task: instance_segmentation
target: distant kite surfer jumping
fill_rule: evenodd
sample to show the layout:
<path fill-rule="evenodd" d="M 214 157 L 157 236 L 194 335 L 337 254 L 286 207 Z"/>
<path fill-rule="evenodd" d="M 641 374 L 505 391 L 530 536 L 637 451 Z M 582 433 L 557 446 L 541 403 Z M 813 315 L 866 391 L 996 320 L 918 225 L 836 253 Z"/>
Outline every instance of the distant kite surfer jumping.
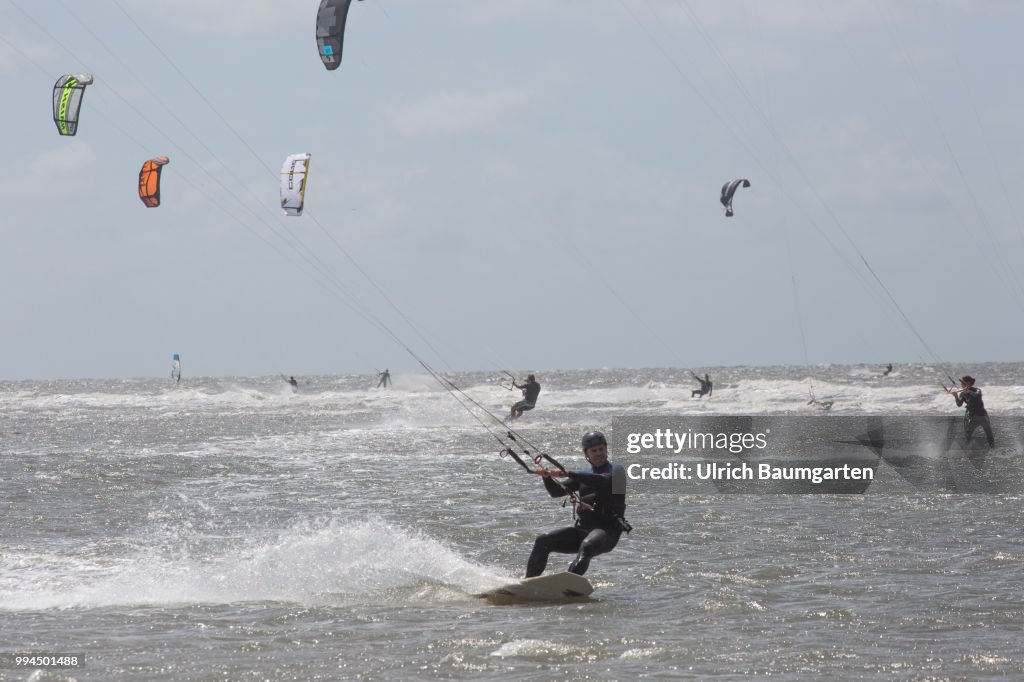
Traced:
<path fill-rule="evenodd" d="M 534 409 L 538 397 L 542 386 L 535 380 L 535 375 L 531 373 L 528 375 L 526 383 L 522 385 L 517 384 L 513 379 L 513 386 L 522 390 L 523 400 L 516 402 L 511 408 L 511 412 L 510 417 L 513 421 L 522 416 L 523 412 Z"/>
<path fill-rule="evenodd" d="M 379 381 L 376 387 L 378 388 L 387 387 L 391 384 L 391 377 L 388 369 L 383 370 L 385 371 L 378 373 Z"/>
<path fill-rule="evenodd" d="M 707 372 L 702 379 L 695 374 L 691 372 L 691 376 L 700 383 L 700 388 L 696 389 L 691 392 L 691 399 L 696 396 L 702 398 L 705 394 L 710 398 L 712 394 L 713 384 Z"/>
<path fill-rule="evenodd" d="M 882 375 L 883 377 L 887 376 L 891 373 L 893 369 L 893 365 L 890 363 L 888 363 Z"/>

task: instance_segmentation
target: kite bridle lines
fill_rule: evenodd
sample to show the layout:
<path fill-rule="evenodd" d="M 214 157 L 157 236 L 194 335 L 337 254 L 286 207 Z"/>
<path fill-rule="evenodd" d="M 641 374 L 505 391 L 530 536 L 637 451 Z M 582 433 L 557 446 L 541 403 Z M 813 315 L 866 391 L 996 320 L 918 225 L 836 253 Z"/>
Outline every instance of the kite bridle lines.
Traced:
<path fill-rule="evenodd" d="M 562 472 L 569 471 L 553 457 L 542 452 L 532 456 L 531 452 L 539 449 L 524 436 L 506 426 L 504 422 L 479 402 L 460 388 L 455 383 L 441 375 L 396 338 L 405 349 L 434 379 L 439 382 L 473 418 L 498 441 L 502 448 L 499 452 L 499 457 L 509 456 L 529 474 L 536 474 L 537 470 L 529 466 L 523 458 L 530 460 L 536 468 L 545 460 Z M 563 501 L 563 506 L 571 501 L 574 519 L 578 517 L 577 508 L 594 511 L 594 507 L 581 499 L 576 492 L 553 477 L 552 479 L 566 494 L 567 500 Z M 472 407 L 489 416 L 493 424 L 488 424 Z M 504 434 L 499 434 L 492 425 L 501 425 Z M 520 448 L 521 452 L 516 452 L 516 445 Z"/>

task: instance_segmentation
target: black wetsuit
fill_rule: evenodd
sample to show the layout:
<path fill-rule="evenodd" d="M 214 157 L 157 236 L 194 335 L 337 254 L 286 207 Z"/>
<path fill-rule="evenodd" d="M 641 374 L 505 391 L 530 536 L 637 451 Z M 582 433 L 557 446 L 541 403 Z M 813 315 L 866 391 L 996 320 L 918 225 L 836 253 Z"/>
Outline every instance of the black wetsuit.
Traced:
<path fill-rule="evenodd" d="M 888 364 L 882 376 L 888 376 L 891 371 L 892 371 L 893 367 L 891 364 Z"/>
<path fill-rule="evenodd" d="M 384 372 L 380 373 L 380 379 L 377 385 L 378 388 L 383 387 L 387 387 L 391 381 L 389 370 Z"/>
<path fill-rule="evenodd" d="M 970 439 L 973 433 L 980 425 L 983 429 L 989 446 L 994 448 L 994 437 L 987 411 L 984 406 L 981 390 L 971 385 L 971 388 L 964 389 L 955 394 L 956 406 L 965 406 L 965 431 L 967 439 Z"/>
<path fill-rule="evenodd" d="M 528 411 L 534 408 L 542 386 L 535 380 L 526 382 L 522 387 L 524 399 L 516 403 L 512 408 L 512 414 L 516 417 L 521 416 L 522 412 Z"/>
<path fill-rule="evenodd" d="M 693 376 L 700 384 L 700 388 L 692 391 L 691 393 L 691 397 L 698 396 L 702 397 L 705 395 L 711 396 L 713 385 L 710 379 L 702 379 L 693 374 Z"/>
<path fill-rule="evenodd" d="M 584 575 L 593 556 L 611 551 L 616 545 L 623 531 L 629 528 L 624 526 L 626 472 L 623 468 L 606 461 L 602 467 L 588 472 L 568 472 L 568 479 L 562 481 L 565 488 L 576 491 L 581 500 L 594 508 L 592 512 L 580 506 L 577 510 L 577 524 L 539 536 L 536 540 L 528 562 L 526 578 L 542 575 L 550 553 L 578 553 L 568 570 L 579 575 Z M 561 497 L 567 495 L 565 489 L 549 477 L 542 479 L 551 497 Z"/>

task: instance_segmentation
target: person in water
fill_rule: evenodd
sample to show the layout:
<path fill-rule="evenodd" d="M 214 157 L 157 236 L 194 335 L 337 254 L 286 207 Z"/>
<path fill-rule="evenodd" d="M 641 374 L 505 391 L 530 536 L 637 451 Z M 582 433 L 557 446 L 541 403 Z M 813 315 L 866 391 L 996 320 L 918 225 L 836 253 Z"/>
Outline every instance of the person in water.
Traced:
<path fill-rule="evenodd" d="M 547 492 L 553 497 L 564 497 L 572 491 L 578 495 L 580 504 L 574 506 L 575 524 L 540 536 L 536 539 L 527 564 L 526 578 L 539 576 L 544 572 L 550 552 L 576 554 L 567 571 L 581 575 L 586 572 L 593 557 L 611 551 L 619 541 L 622 532 L 628 532 L 632 529 L 623 517 L 625 510 L 626 473 L 622 466 L 613 464 L 608 458 L 607 440 L 601 431 L 589 431 L 582 436 L 582 452 L 592 468 L 588 471 L 564 471 L 539 467 L 534 472 L 541 476 Z"/>
<path fill-rule="evenodd" d="M 994 437 L 987 411 L 984 405 L 981 390 L 975 386 L 975 379 L 969 375 L 965 375 L 960 379 L 961 387 L 960 391 L 952 391 L 957 407 L 965 406 L 965 434 L 968 441 L 979 426 L 983 428 L 989 448 L 994 447 Z"/>
<path fill-rule="evenodd" d="M 813 405 L 824 411 L 830 410 L 834 406 L 834 401 L 830 400 L 819 401 L 812 395 L 811 399 L 808 401 L 807 405 Z"/>
<path fill-rule="evenodd" d="M 888 363 L 882 375 L 883 377 L 887 376 L 891 373 L 893 369 L 893 365 L 890 363 Z"/>
<path fill-rule="evenodd" d="M 290 376 L 286 382 L 292 387 L 293 392 L 297 392 L 298 388 L 298 383 L 294 376 Z"/>
<path fill-rule="evenodd" d="M 703 380 L 695 374 L 691 372 L 692 377 L 700 383 L 700 388 L 696 389 L 691 392 L 691 398 L 695 396 L 702 398 L 705 394 L 711 397 L 713 385 L 708 373 L 706 373 Z"/>
<path fill-rule="evenodd" d="M 526 383 L 522 385 L 517 384 L 513 379 L 513 386 L 522 390 L 523 400 L 516 402 L 511 408 L 511 413 L 510 417 L 513 421 L 522 416 L 523 412 L 534 409 L 538 397 L 542 386 L 535 380 L 535 375 L 531 373 L 528 375 Z"/>
<path fill-rule="evenodd" d="M 390 374 L 388 369 L 383 370 L 385 371 L 378 373 L 379 381 L 376 388 L 386 387 L 391 384 L 391 379 Z"/>

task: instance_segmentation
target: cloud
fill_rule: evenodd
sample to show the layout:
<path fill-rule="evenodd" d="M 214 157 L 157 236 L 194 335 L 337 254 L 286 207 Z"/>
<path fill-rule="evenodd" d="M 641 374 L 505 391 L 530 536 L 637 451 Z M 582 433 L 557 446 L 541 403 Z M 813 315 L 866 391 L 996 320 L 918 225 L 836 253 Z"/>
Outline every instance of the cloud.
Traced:
<path fill-rule="evenodd" d="M 933 12 L 937 9 L 979 14 L 1004 9 L 1012 11 L 1014 3 L 984 2 L 977 0 L 908 0 L 904 2 L 881 5 L 875 0 L 850 0 L 840 3 L 822 3 L 818 0 L 792 0 L 785 2 L 728 3 L 717 0 L 657 0 L 648 4 L 648 11 L 657 16 L 660 22 L 675 25 L 691 25 L 695 16 L 704 27 L 726 27 L 732 29 L 753 27 L 759 30 L 797 30 L 820 29 L 845 30 L 859 26 L 876 26 L 880 24 L 918 21 L 922 12 Z"/>
<path fill-rule="evenodd" d="M 395 116 L 395 126 L 401 134 L 409 136 L 441 136 L 467 134 L 492 133 L 504 129 L 513 115 L 527 105 L 531 98 L 527 91 L 508 89 L 485 93 L 447 92 L 434 93 L 413 104 Z"/>
<path fill-rule="evenodd" d="M 802 177 L 813 178 L 813 191 L 831 206 L 835 202 L 848 202 L 859 206 L 886 204 L 894 202 L 935 202 L 945 189 L 944 183 L 948 181 L 949 166 L 945 159 L 935 155 L 933 148 L 915 149 L 889 131 L 878 131 L 867 116 L 859 114 L 850 114 L 833 118 L 813 119 L 801 125 L 799 146 L 790 141 L 790 149 L 797 158 L 802 172 L 797 174 L 788 161 L 781 165 L 780 184 L 802 191 L 811 201 L 810 191 Z"/>
<path fill-rule="evenodd" d="M 301 19 L 310 25 L 311 34 L 316 11 L 316 3 L 310 9 L 307 3 L 277 0 L 248 0 L 244 3 L 203 0 L 131 0 L 124 8 L 135 17 L 141 11 L 159 11 L 159 19 L 198 34 L 242 35 L 257 32 L 281 25 L 295 24 Z"/>
<path fill-rule="evenodd" d="M 59 52 L 51 45 L 4 37 L 0 42 L 0 73 L 12 74 L 17 72 L 20 65 L 27 61 L 37 63 L 54 59 Z"/>
<path fill-rule="evenodd" d="M 92 166 L 96 159 L 96 155 L 91 145 L 79 140 L 68 141 L 64 138 L 59 146 L 41 153 L 21 172 L 0 177 L 0 198 L 7 200 L 52 199 L 54 195 L 54 188 L 62 188 L 62 197 L 75 192 L 71 188 L 83 189 L 82 177 L 86 175 L 83 171 Z"/>
<path fill-rule="evenodd" d="M 600 13 L 596 13 L 584 2 L 552 2 L 548 0 L 503 0 L 499 2 L 480 2 L 480 0 L 464 0 L 460 3 L 453 2 L 448 4 L 452 20 L 466 26 L 494 26 L 525 22 L 532 24 L 549 24 L 569 21 L 578 26 L 584 24 L 592 19 L 600 21 Z"/>
<path fill-rule="evenodd" d="M 936 185 L 945 174 L 947 169 L 945 164 L 931 159 L 917 159 L 906 156 L 890 145 L 884 145 L 876 149 L 866 150 L 855 156 L 854 160 L 858 173 L 853 184 L 848 187 L 849 193 L 856 199 L 862 201 L 879 201 L 901 197 L 911 197 L 922 198 L 936 195 L 942 189 Z"/>
<path fill-rule="evenodd" d="M 4 42 L 0 42 L 0 73 L 15 73 L 17 65 L 17 54 L 11 46 Z"/>

